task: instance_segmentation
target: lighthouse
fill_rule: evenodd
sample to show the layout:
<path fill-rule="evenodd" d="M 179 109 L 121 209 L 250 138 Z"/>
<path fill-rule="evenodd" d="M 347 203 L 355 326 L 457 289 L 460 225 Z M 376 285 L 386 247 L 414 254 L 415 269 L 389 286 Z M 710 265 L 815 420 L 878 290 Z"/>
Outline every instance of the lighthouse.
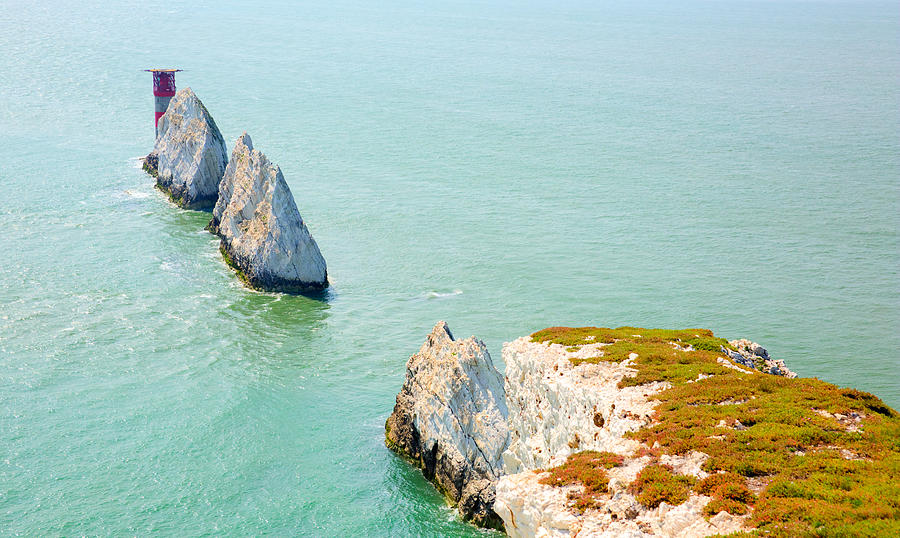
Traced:
<path fill-rule="evenodd" d="M 153 73 L 153 90 L 155 105 L 155 121 L 156 133 L 158 137 L 158 123 L 159 119 L 165 112 L 176 90 L 175 83 L 175 73 L 181 71 L 180 69 L 146 69 L 145 71 Z"/>

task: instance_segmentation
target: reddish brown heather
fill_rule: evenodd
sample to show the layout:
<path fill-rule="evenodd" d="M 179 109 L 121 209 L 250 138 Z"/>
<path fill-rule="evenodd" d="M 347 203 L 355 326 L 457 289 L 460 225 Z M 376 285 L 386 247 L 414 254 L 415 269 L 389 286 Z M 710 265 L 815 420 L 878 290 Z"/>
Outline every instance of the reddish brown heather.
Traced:
<path fill-rule="evenodd" d="M 673 473 L 671 467 L 665 465 L 653 464 L 645 467 L 639 472 L 634 482 L 629 485 L 629 490 L 641 504 L 654 509 L 663 502 L 673 505 L 678 505 L 686 501 L 690 494 L 691 488 L 696 482 L 696 478 Z"/>
<path fill-rule="evenodd" d="M 548 470 L 549 475 L 540 479 L 539 483 L 555 486 L 578 484 L 583 485 L 583 490 L 579 493 L 571 494 L 569 498 L 573 501 L 572 505 L 580 512 L 597 506 L 601 495 L 606 492 L 609 480 L 605 470 L 622 464 L 623 460 L 621 456 L 607 452 L 583 451 L 569 456 L 564 464 Z"/>

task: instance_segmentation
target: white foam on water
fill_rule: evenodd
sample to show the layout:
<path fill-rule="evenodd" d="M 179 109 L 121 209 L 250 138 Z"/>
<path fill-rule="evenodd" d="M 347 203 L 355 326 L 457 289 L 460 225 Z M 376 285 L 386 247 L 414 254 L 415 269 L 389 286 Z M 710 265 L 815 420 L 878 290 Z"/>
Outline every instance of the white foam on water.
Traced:
<path fill-rule="evenodd" d="M 444 292 L 430 291 L 424 294 L 424 297 L 431 299 L 444 298 L 455 296 L 463 294 L 462 290 L 457 289 L 450 292 Z"/>

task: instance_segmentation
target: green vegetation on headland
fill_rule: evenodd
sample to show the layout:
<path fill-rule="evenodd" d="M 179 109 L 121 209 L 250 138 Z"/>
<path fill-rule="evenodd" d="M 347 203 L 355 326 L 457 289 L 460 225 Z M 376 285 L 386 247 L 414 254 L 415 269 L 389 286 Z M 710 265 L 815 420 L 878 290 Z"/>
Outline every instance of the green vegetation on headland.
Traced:
<path fill-rule="evenodd" d="M 629 488 L 645 506 L 683 503 L 695 479 L 678 476 L 657 461 L 663 455 L 683 455 L 695 450 L 710 456 L 702 468 L 711 475 L 694 486 L 695 491 L 714 498 L 706 508 L 707 516 L 723 510 L 736 515 L 749 513 L 749 535 L 794 536 L 900 536 L 900 415 L 873 395 L 853 389 L 845 389 L 813 378 L 791 379 L 748 370 L 735 370 L 721 349 L 729 344 L 706 330 L 673 331 L 627 327 L 615 329 L 555 327 L 534 333 L 531 340 L 565 345 L 570 352 L 590 343 L 610 343 L 589 359 L 572 359 L 572 363 L 629 361 L 637 376 L 623 378 L 621 387 L 666 380 L 672 386 L 651 397 L 659 401 L 651 424 L 628 435 L 644 445 L 636 456 L 651 456 L 651 462 Z M 585 459 L 574 455 L 562 466 L 550 470 L 552 476 L 589 476 L 584 488 L 596 501 L 599 481 L 590 473 L 604 471 L 606 459 L 593 457 Z"/>
<path fill-rule="evenodd" d="M 547 342 L 575 347 L 593 343 L 603 343 L 610 344 L 618 342 L 633 342 L 639 344 L 670 342 L 678 342 L 692 345 L 697 349 L 718 350 L 720 346 L 731 347 L 725 339 L 715 337 L 712 331 L 704 329 L 668 330 L 664 329 L 648 329 L 626 326 L 613 329 L 609 328 L 587 327 L 576 328 L 562 327 L 552 327 L 531 334 L 532 341 L 545 343 Z M 604 362 L 610 362 L 609 358 L 604 358 Z"/>

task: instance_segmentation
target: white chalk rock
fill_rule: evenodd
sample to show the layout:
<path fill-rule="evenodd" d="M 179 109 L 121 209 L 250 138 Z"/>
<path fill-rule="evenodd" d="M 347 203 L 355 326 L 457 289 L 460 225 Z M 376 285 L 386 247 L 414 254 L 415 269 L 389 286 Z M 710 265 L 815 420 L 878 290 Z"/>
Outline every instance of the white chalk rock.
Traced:
<path fill-rule="evenodd" d="M 494 507 L 495 511 L 503 520 L 506 533 L 513 538 L 558 537 L 576 536 L 581 527 L 578 516 L 568 506 L 567 493 L 579 487 L 555 487 L 539 484 L 540 473 L 527 471 L 518 474 L 503 476 L 497 485 L 497 495 Z"/>
<path fill-rule="evenodd" d="M 423 473 L 456 505 L 463 517 L 483 526 L 499 527 L 500 521 L 493 510 L 496 482 L 502 472 L 502 454 L 508 443 L 506 419 L 507 411 L 501 374 L 497 371 L 483 342 L 472 337 L 464 340 L 455 340 L 445 322 L 438 322 L 419 351 L 408 360 L 405 383 L 397 397 L 393 412 L 386 422 L 386 442 L 389 447 L 410 459 L 423 469 Z"/>
<path fill-rule="evenodd" d="M 505 385 L 509 410 L 510 447 L 503 456 L 508 474 L 560 465 L 572 453 L 588 450 L 605 451 L 628 456 L 639 446 L 638 442 L 624 438 L 624 433 L 635 431 L 649 423 L 655 404 L 648 397 L 668 387 L 667 383 L 655 383 L 634 387 L 618 388 L 618 382 L 627 375 L 633 375 L 636 371 L 629 367 L 630 359 L 619 363 L 583 363 L 575 367 L 569 359 L 574 355 L 558 344 L 549 345 L 532 342 L 530 337 L 523 337 L 503 345 L 503 358 L 507 366 Z M 597 349 L 581 352 L 596 354 Z M 599 348 L 604 344 L 594 344 L 591 348 Z"/>
<path fill-rule="evenodd" d="M 250 136 L 244 132 L 237 140 L 223 178 L 219 186 L 218 197 L 209 229 L 221 237 L 221 249 L 229 264 L 237 269 L 243 280 L 253 288 L 272 291 L 301 292 L 327 288 L 327 271 L 325 261 L 315 241 L 309 232 L 298 210 L 292 194 L 279 167 L 271 163 L 264 154 L 254 149 Z"/>
<path fill-rule="evenodd" d="M 165 113 L 158 121 L 158 134 L 153 152 L 145 160 L 144 168 L 157 177 L 157 185 L 168 194 L 175 203 L 183 207 L 196 209 L 209 208 L 215 204 L 219 186 L 228 161 L 224 139 L 210 114 L 195 93 L 189 87 L 179 90 L 170 102 Z"/>

